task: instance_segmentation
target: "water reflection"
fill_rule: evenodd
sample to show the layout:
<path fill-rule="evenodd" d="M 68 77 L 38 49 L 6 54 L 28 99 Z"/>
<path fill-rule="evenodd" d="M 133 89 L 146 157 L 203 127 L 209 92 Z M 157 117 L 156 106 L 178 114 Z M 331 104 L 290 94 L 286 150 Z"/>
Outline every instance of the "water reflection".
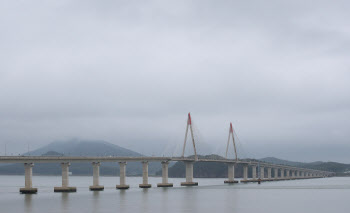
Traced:
<path fill-rule="evenodd" d="M 126 190 L 119 190 L 119 202 L 120 212 L 127 212 L 126 209 L 127 211 L 126 202 Z"/>
<path fill-rule="evenodd" d="M 198 204 L 197 203 L 197 197 L 196 190 L 193 190 L 193 187 L 187 187 L 182 190 L 183 195 L 182 193 L 183 201 L 182 200 L 183 205 L 183 210 L 181 211 L 187 211 L 191 212 L 192 211 L 196 212 L 197 210 L 196 208 Z"/>
<path fill-rule="evenodd" d="M 23 195 L 25 196 L 24 202 L 25 200 L 25 206 L 26 212 L 30 213 L 31 211 L 32 213 L 32 196 L 34 195 L 28 194 Z"/>
<path fill-rule="evenodd" d="M 96 213 L 100 212 L 100 208 L 99 203 L 100 192 L 98 191 L 93 191 L 92 194 L 93 197 L 92 202 L 93 207 L 92 208 L 93 211 L 92 212 Z"/>
<path fill-rule="evenodd" d="M 284 181 L 263 183 L 260 185 L 256 184 L 216 185 L 219 181 L 203 179 L 206 185 L 195 187 L 181 187 L 140 189 L 135 187 L 125 191 L 121 190 L 117 190 L 113 187 L 107 188 L 102 192 L 90 192 L 87 188 L 83 189 L 76 193 L 53 193 L 50 184 L 54 184 L 56 178 L 46 177 L 47 181 L 43 186 L 39 193 L 35 195 L 24 195 L 18 193 L 18 186 L 15 185 L 8 189 L 14 193 L 0 193 L 0 212 L 49 213 L 75 213 L 79 212 L 94 213 L 133 213 L 137 212 L 154 213 L 168 213 L 189 212 L 193 213 L 212 212 L 249 213 L 251 212 L 288 213 L 294 213 L 301 209 L 307 209 L 307 212 L 314 213 L 329 213 L 337 209 L 336 213 L 348 213 L 349 209 L 347 205 L 347 201 L 350 194 L 350 178 L 341 178 L 319 179 L 300 181 Z M 4 182 L 12 183 L 12 177 L 2 177 Z M 111 176 L 109 185 L 113 185 L 115 181 Z M 86 185 L 90 184 L 90 179 L 86 179 Z M 134 186 L 139 183 L 137 179 L 133 184 Z M 155 179 L 153 182 L 159 181 Z M 179 184 L 180 180 L 176 183 Z"/>
<path fill-rule="evenodd" d="M 63 212 L 68 212 L 69 208 L 69 193 L 61 193 L 61 204 Z"/>
<path fill-rule="evenodd" d="M 162 212 L 169 212 L 168 209 L 169 208 L 168 201 L 168 194 L 169 188 L 165 187 L 163 188 L 162 186 L 161 191 L 162 191 L 161 196 L 161 206 Z"/>
<path fill-rule="evenodd" d="M 142 204 L 141 209 L 145 212 L 149 212 L 149 189 L 146 188 L 142 190 Z"/>
<path fill-rule="evenodd" d="M 224 211 L 229 212 L 239 212 L 237 206 L 239 206 L 239 190 L 235 189 L 227 189 L 225 193 L 226 194 L 229 196 L 225 196 L 225 200 L 223 204 Z M 234 187 L 233 185 L 232 187 Z"/>

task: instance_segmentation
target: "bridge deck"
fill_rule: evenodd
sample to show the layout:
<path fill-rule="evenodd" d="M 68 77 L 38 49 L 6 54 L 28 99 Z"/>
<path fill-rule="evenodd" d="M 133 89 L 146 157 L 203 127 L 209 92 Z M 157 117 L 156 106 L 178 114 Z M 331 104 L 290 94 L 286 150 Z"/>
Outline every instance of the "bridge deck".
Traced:
<path fill-rule="evenodd" d="M 0 163 L 29 163 L 27 162 L 36 163 L 51 163 L 72 162 L 70 163 L 79 162 L 138 162 L 147 161 L 152 162 L 159 161 L 157 162 L 168 161 L 181 161 L 208 162 L 230 163 L 250 165 L 256 165 L 260 164 L 256 161 L 236 161 L 232 159 L 206 159 L 200 158 L 196 161 L 192 158 L 172 157 L 151 157 L 147 156 L 135 157 L 127 157 L 105 156 L 0 156 Z M 303 171 L 326 172 L 324 171 L 302 168 L 295 167 L 284 165 L 280 165 L 260 162 L 261 167 L 269 167 L 285 169 Z"/>

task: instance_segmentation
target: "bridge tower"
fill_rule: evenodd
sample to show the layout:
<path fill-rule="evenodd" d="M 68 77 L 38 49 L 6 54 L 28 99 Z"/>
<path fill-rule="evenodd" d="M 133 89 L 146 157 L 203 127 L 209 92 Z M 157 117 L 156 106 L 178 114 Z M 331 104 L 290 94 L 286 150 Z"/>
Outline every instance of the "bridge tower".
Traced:
<path fill-rule="evenodd" d="M 188 117 L 186 130 L 184 142 L 182 156 L 184 158 L 185 151 L 187 138 L 188 133 L 188 129 L 190 129 L 190 132 L 193 146 L 195 158 L 195 161 L 199 160 L 198 159 L 196 149 L 194 137 L 193 133 L 191 117 L 190 113 L 188 113 Z"/>
<path fill-rule="evenodd" d="M 226 152 L 225 158 L 227 159 L 228 150 L 231 136 L 232 134 L 233 148 L 234 146 L 235 158 L 235 163 L 228 163 L 228 180 L 225 180 L 224 183 L 230 183 L 228 184 L 237 183 L 239 182 L 235 180 L 234 179 L 235 164 L 236 164 L 238 160 L 236 148 L 234 137 L 233 126 L 232 128 L 232 123 L 230 123 L 230 126 L 228 139 L 227 143 Z"/>
<path fill-rule="evenodd" d="M 225 156 L 227 160 L 228 148 L 229 148 L 230 138 L 232 134 L 232 139 L 235 155 L 235 160 L 237 163 L 238 159 L 237 152 L 235 142 L 233 130 L 232 123 L 230 123 L 230 127 L 228 139 L 227 143 L 226 154 Z"/>
<path fill-rule="evenodd" d="M 185 152 L 187 137 L 188 133 L 188 129 L 190 129 L 190 133 L 191 135 L 194 152 L 195 157 L 194 161 L 190 160 L 184 160 L 185 165 L 186 177 L 186 182 L 181 182 L 181 186 L 198 186 L 198 182 L 193 182 L 193 168 L 194 162 L 198 160 L 198 158 L 196 150 L 194 137 L 193 133 L 191 117 L 190 113 L 188 113 L 188 117 L 186 130 L 183 148 L 182 157 L 183 159 L 184 157 Z"/>

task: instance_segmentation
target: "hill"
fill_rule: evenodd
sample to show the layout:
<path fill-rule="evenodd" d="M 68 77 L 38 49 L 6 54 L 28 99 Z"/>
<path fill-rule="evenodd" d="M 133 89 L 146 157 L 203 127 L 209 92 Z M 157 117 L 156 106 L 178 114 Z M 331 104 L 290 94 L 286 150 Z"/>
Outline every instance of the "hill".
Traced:
<path fill-rule="evenodd" d="M 142 156 L 142 154 L 133 151 L 105 141 L 99 140 L 82 140 L 74 139 L 67 141 L 56 141 L 36 150 L 24 154 L 22 155 L 38 156 L 42 155 L 48 152 L 52 151 L 63 154 L 65 156 Z"/>
<path fill-rule="evenodd" d="M 259 159 L 260 161 L 270 163 L 284 165 L 295 166 L 299 166 L 304 163 L 291 161 L 279 159 L 274 157 L 267 157 L 265 158 Z"/>
<path fill-rule="evenodd" d="M 134 151 L 103 141 L 70 140 L 66 141 L 54 142 L 36 150 L 23 154 L 26 156 L 135 156 L 135 157 L 143 155 Z M 61 169 L 60 164 L 46 163 L 37 163 L 33 168 L 33 173 L 39 175 L 61 175 Z M 90 163 L 71 163 L 70 170 L 73 175 L 92 175 L 92 167 Z M 118 163 L 108 162 L 101 163 L 100 171 L 101 175 L 119 175 L 119 167 Z M 11 164 L 9 165 L 0 166 L 0 174 L 24 174 L 23 164 Z M 129 162 L 126 170 L 128 175 L 138 175 L 142 174 L 142 164 L 138 162 Z M 154 175 L 161 167 L 160 163 L 149 163 L 149 174 Z"/>

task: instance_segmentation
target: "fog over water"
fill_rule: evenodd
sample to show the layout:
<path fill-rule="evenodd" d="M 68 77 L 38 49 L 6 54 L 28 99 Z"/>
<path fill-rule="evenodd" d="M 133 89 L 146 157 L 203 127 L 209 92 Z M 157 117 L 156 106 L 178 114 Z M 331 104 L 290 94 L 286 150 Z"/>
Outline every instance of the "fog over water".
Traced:
<path fill-rule="evenodd" d="M 152 1 L 94 1 L 88 0 L 66 1 L 0 1 L 0 155 L 4 154 L 6 144 L 8 154 L 17 155 L 40 147 L 53 141 L 73 139 L 104 140 L 149 155 L 168 155 L 182 145 L 188 111 L 192 112 L 199 149 L 206 153 L 223 154 L 231 121 L 241 141 L 240 156 L 245 157 L 265 157 L 272 156 L 290 160 L 307 161 L 337 161 L 350 163 L 348 155 L 350 151 L 350 59 L 350 2 L 341 0 L 329 1 L 257 1 L 210 1 L 206 0 Z"/>

